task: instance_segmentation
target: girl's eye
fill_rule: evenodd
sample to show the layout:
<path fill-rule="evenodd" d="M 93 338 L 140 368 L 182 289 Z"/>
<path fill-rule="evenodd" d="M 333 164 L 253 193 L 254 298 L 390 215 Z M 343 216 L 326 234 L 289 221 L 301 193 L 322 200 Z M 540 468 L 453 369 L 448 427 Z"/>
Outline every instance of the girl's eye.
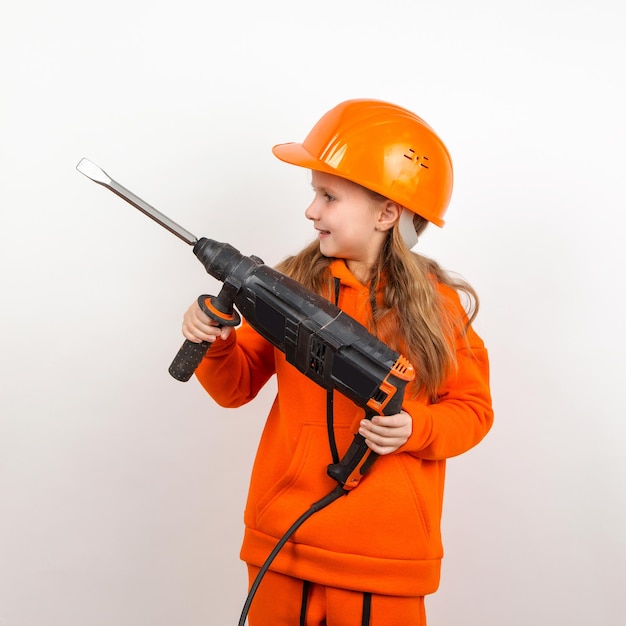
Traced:
<path fill-rule="evenodd" d="M 331 195 L 329 192 L 323 189 L 317 189 L 313 186 L 313 190 L 315 194 L 319 197 L 324 198 L 322 199 L 326 202 L 332 202 L 336 200 L 336 197 Z"/>

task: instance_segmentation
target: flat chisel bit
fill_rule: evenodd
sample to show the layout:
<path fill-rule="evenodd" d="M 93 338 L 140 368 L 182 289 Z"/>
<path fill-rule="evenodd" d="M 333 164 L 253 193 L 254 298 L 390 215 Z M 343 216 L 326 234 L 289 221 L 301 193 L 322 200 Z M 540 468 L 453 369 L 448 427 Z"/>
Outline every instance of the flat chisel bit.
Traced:
<path fill-rule="evenodd" d="M 194 235 L 166 216 L 114 180 L 109 177 L 107 173 L 98 166 L 84 157 L 77 165 L 76 169 L 81 173 L 93 181 L 109 189 L 169 231 L 190 245 L 195 246 L 198 240 Z"/>

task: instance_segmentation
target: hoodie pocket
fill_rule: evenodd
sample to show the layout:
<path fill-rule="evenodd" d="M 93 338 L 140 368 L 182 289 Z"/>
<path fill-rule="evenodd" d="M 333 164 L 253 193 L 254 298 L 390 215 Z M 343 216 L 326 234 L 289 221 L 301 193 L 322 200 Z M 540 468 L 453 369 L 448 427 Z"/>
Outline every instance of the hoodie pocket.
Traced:
<path fill-rule="evenodd" d="M 420 464 L 406 463 L 402 455 L 390 455 L 378 459 L 357 487 L 346 495 L 312 516 L 298 530 L 294 536 L 297 543 L 336 553 L 357 555 L 361 557 L 404 561 L 440 558 L 441 550 L 436 515 L 438 498 L 432 502 L 428 498 L 429 490 L 422 492 L 419 485 L 425 478 L 420 471 Z M 334 480 L 329 486 L 317 491 L 315 498 L 310 494 L 301 499 L 292 482 L 287 490 L 278 491 L 262 512 L 259 521 L 263 531 L 278 537 L 317 499 L 333 488 Z M 282 520 L 281 524 L 275 526 L 276 520 Z"/>
<path fill-rule="evenodd" d="M 292 455 L 281 478 L 272 485 L 258 500 L 255 507 L 256 512 L 254 526 L 275 536 L 280 536 L 285 532 L 285 523 L 291 523 L 317 500 L 322 497 L 337 484 L 326 475 L 326 467 L 331 461 L 325 426 L 318 423 L 303 423 Z"/>
<path fill-rule="evenodd" d="M 404 454 L 400 454 L 396 456 L 400 470 L 405 478 L 408 493 L 412 496 L 417 514 L 423 525 L 423 530 L 428 538 L 431 534 L 432 528 L 431 517 L 427 501 L 419 487 L 416 480 L 419 474 L 413 466 L 417 460 Z"/>

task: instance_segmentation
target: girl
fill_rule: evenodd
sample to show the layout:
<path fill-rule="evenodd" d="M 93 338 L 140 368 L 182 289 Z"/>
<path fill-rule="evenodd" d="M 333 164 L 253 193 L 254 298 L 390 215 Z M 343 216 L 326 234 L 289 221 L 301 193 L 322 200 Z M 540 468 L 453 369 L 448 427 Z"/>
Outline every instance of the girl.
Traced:
<path fill-rule="evenodd" d="M 425 626 L 424 597 L 438 588 L 442 550 L 440 524 L 446 459 L 469 450 L 484 437 L 493 422 L 485 345 L 470 326 L 477 312 L 477 299 L 471 286 L 450 277 L 433 261 L 410 251 L 429 221 L 441 227 L 453 186 L 450 156 L 440 139 L 422 119 L 400 107 L 376 100 L 352 100 L 341 103 L 323 116 L 303 142 L 278 145 L 272 150 L 280 160 L 310 169 L 314 198 L 304 213 L 316 229 L 316 239 L 300 253 L 282 262 L 277 268 L 332 301 L 409 360 L 417 372 L 399 414 L 363 420 L 363 411 L 337 392 L 333 398 L 285 361 L 285 357 L 245 323 L 237 330 L 217 327 L 194 303 L 184 315 L 183 334 L 188 340 L 214 342 L 195 374 L 211 396 L 222 406 L 237 407 L 252 400 L 271 376 L 277 375 L 278 393 L 266 423 L 254 465 L 244 519 L 246 528 L 240 557 L 247 563 L 251 582 L 285 531 L 310 505 L 337 486 L 325 471 L 333 461 L 327 426 L 331 422 L 339 457 L 349 446 L 357 429 L 380 457 L 356 489 L 308 519 L 283 547 L 262 580 L 250 609 L 249 626 Z M 459 291 L 469 303 L 467 312 L 462 306 Z"/>

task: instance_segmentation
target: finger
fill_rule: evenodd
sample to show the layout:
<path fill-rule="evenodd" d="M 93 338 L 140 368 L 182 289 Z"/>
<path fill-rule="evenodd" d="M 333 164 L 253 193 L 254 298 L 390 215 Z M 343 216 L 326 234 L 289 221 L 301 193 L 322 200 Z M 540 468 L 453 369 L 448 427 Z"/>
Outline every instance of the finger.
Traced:
<path fill-rule="evenodd" d="M 207 341 L 212 343 L 217 337 L 221 335 L 223 329 L 218 326 L 214 325 L 199 323 L 196 321 L 185 318 L 182 327 L 182 331 L 184 336 L 191 341 L 196 342 Z"/>
<path fill-rule="evenodd" d="M 376 415 L 371 419 L 372 424 L 385 427 L 393 428 L 397 428 L 405 426 L 412 420 L 409 414 L 405 412 L 400 412 L 402 413 L 391 415 Z"/>
<path fill-rule="evenodd" d="M 222 329 L 215 327 L 211 327 L 211 329 L 207 331 L 203 331 L 198 329 L 190 329 L 186 327 L 183 327 L 183 335 L 189 340 L 194 342 L 199 343 L 203 341 L 207 342 L 212 343 L 221 335 Z"/>
<path fill-rule="evenodd" d="M 399 445 L 395 445 L 379 444 L 366 438 L 366 443 L 368 447 L 379 455 L 382 456 L 393 453 L 398 449 Z"/>
<path fill-rule="evenodd" d="M 396 447 L 406 439 L 401 436 L 391 435 L 387 433 L 379 433 L 365 430 L 363 431 L 359 431 L 362 436 L 369 442 L 378 446 L 394 446 Z"/>
<path fill-rule="evenodd" d="M 397 426 L 393 425 L 383 425 L 375 423 L 370 420 L 362 420 L 360 427 L 364 431 L 380 437 L 392 438 L 395 437 L 400 437 L 410 433 L 410 424 L 402 424 Z"/>

